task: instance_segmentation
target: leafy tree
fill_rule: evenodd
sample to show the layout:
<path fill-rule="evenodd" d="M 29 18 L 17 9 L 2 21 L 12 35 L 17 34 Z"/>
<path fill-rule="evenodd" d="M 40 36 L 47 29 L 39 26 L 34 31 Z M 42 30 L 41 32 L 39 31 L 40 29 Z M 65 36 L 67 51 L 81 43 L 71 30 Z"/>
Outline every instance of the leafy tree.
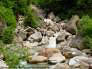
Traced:
<path fill-rule="evenodd" d="M 15 8 L 17 9 L 15 10 L 22 14 L 26 14 L 28 7 L 31 1 L 32 0 L 16 0 L 16 4 L 17 3 Z"/>
<path fill-rule="evenodd" d="M 16 2 L 16 0 L 0 0 L 0 5 L 1 5 L 7 8 L 13 8 Z"/>
<path fill-rule="evenodd" d="M 3 33 L 2 38 L 3 42 L 6 43 L 11 43 L 13 39 L 13 35 L 15 35 L 13 33 L 16 27 L 16 19 L 13 13 L 12 9 L 8 8 L 3 7 L 5 6 L 0 6 L 0 17 L 2 17 L 2 18 L 5 22 L 7 27 L 3 30 L 5 31 L 1 33 Z"/>
<path fill-rule="evenodd" d="M 88 12 L 85 11 L 92 9 L 92 0 L 32 0 L 32 3 L 33 3 L 41 7 L 47 11 L 47 14 L 48 12 L 53 11 L 56 15 L 61 16 L 61 18 L 71 17 L 73 14 L 78 14 L 82 16 L 82 14 L 84 15 L 84 14 L 88 14 Z M 92 12 L 92 10 L 91 11 Z M 83 14 L 83 13 L 85 13 Z M 82 13 L 82 14 L 81 13 Z M 90 14 L 89 15 L 90 15 Z"/>

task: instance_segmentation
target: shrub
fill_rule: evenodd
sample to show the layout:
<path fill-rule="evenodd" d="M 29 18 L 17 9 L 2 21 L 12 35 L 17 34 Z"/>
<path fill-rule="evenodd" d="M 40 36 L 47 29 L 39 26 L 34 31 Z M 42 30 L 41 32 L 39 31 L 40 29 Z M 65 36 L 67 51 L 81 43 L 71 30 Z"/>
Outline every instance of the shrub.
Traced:
<path fill-rule="evenodd" d="M 35 27 L 35 28 L 39 26 L 40 26 L 41 22 L 39 16 L 38 17 L 36 11 L 31 8 L 31 5 L 28 9 L 27 16 L 25 20 L 25 25 L 28 26 Z"/>
<path fill-rule="evenodd" d="M 81 25 L 80 32 L 83 37 L 84 36 L 91 36 L 92 32 L 92 19 L 88 16 L 83 16 L 80 21 L 80 27 Z"/>
<path fill-rule="evenodd" d="M 15 45 L 17 44 L 12 44 L 7 47 L 8 46 L 5 46 L 1 41 L 0 43 L 0 52 L 4 55 L 5 61 L 8 65 L 9 67 L 9 69 L 15 68 L 16 69 L 18 64 L 19 64 L 20 60 L 26 60 L 27 56 L 28 56 L 27 49 L 25 48 L 20 48 L 22 47 Z"/>
<path fill-rule="evenodd" d="M 16 19 L 14 15 L 12 10 L 8 8 L 6 8 L 2 6 L 0 6 L 0 17 L 2 17 L 2 18 L 5 22 L 7 27 L 5 28 L 2 36 L 2 39 L 4 43 L 11 43 L 13 39 L 13 35 L 15 34 L 13 34 L 15 30 L 16 26 Z"/>
<path fill-rule="evenodd" d="M 16 11 L 17 11 L 21 14 L 26 14 L 27 13 L 27 9 L 31 2 L 31 0 L 17 0 L 17 3 L 15 9 L 16 7 Z"/>
<path fill-rule="evenodd" d="M 15 4 L 16 0 L 0 0 L 0 5 L 1 5 L 7 8 L 13 8 Z"/>
<path fill-rule="evenodd" d="M 12 10 L 8 8 L 6 8 L 2 6 L 0 6 L 0 16 L 4 19 L 6 24 L 9 28 L 10 25 L 12 28 L 16 28 L 16 19 L 14 15 Z"/>
<path fill-rule="evenodd" d="M 2 41 L 7 44 L 12 43 L 14 35 L 14 30 L 10 27 L 9 27 L 5 29 L 3 33 Z"/>
<path fill-rule="evenodd" d="M 86 47 L 87 48 L 88 48 L 92 49 L 92 37 L 87 36 L 85 37 L 84 38 L 84 42 L 83 42 Z"/>
<path fill-rule="evenodd" d="M 92 48 L 92 19 L 88 16 L 83 16 L 80 21 L 80 26 L 82 27 L 79 28 L 79 32 L 84 39 L 83 42 L 84 40 L 84 45 L 88 48 Z"/>

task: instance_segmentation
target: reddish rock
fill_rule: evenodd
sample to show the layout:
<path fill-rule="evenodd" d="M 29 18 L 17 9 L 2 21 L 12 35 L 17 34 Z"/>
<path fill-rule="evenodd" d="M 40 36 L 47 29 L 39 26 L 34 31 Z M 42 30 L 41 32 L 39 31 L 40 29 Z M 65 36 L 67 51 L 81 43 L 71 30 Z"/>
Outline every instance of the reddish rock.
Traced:
<path fill-rule="evenodd" d="M 41 50 L 39 54 L 39 55 L 44 56 L 49 58 L 50 57 L 54 54 L 56 53 L 60 53 L 60 50 L 56 48 L 45 48 Z"/>

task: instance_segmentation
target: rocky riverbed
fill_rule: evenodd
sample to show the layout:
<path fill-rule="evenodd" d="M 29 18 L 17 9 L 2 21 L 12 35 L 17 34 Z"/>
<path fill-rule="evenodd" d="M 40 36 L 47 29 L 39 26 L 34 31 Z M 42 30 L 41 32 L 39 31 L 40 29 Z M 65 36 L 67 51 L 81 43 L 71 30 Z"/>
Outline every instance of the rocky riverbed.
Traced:
<path fill-rule="evenodd" d="M 35 65 L 35 67 L 39 67 L 36 65 L 42 64 L 46 64 L 47 69 L 49 68 L 50 69 L 92 69 L 92 50 L 88 49 L 85 49 L 84 45 L 83 47 L 83 42 L 81 36 L 78 35 L 76 23 L 77 22 L 79 21 L 79 17 L 76 15 L 72 17 L 69 21 L 64 21 L 60 20 L 60 18 L 56 16 L 51 12 L 48 16 L 48 18 L 42 17 L 43 26 L 42 24 L 42 26 L 37 28 L 27 27 L 25 28 L 23 24 L 24 17 L 22 16 L 20 16 L 19 21 L 17 24 L 16 33 L 16 43 L 22 46 L 23 47 L 25 47 L 29 49 L 28 52 L 29 50 L 30 55 L 27 60 L 28 61 L 24 62 L 23 61 L 24 65 L 28 64 L 31 65 Z M 0 60 L 0 64 L 1 66 L 1 62 Z M 40 17 L 40 13 L 39 12 L 39 15 Z M 38 69 L 39 68 L 37 68 L 34 69 Z M 46 69 L 44 67 L 43 69 Z M 41 69 L 43 68 L 40 68 L 39 69 Z M 40 8 L 39 11 L 40 12 Z"/>
<path fill-rule="evenodd" d="M 48 18 L 44 18 L 43 16 L 42 20 L 43 18 L 43 24 L 42 26 L 35 29 L 35 28 L 28 27 L 24 29 L 24 27 L 18 25 L 17 29 L 16 29 L 19 33 L 16 35 L 20 37 L 20 38 L 18 42 L 20 41 L 20 42 L 23 46 L 24 47 L 30 48 L 29 49 L 29 51 L 32 55 L 32 57 L 29 56 L 29 58 L 27 62 L 30 64 L 34 64 L 47 63 L 49 68 L 50 69 L 92 69 L 92 54 L 90 49 L 85 49 L 85 47 L 83 45 L 81 36 L 78 35 L 77 29 L 76 22 L 79 21 L 79 17 L 76 15 L 72 17 L 69 21 L 63 21 L 59 19 L 59 16 L 57 20 L 57 17 L 52 13 L 51 12 L 48 16 Z M 20 17 L 20 19 L 21 21 L 23 17 Z"/>

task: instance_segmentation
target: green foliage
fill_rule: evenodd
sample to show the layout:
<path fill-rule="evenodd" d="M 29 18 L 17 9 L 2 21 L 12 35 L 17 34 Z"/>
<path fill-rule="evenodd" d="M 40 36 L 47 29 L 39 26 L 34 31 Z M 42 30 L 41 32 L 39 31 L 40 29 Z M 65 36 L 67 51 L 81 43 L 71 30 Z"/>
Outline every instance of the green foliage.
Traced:
<path fill-rule="evenodd" d="M 38 17 L 36 11 L 31 8 L 31 5 L 28 9 L 27 16 L 25 20 L 25 26 L 29 26 L 33 27 L 37 28 L 36 27 L 40 26 L 40 22 L 41 24 L 39 16 Z"/>
<path fill-rule="evenodd" d="M 3 33 L 2 41 L 7 44 L 12 43 L 14 35 L 14 31 L 13 33 L 14 30 L 10 27 L 9 27 L 5 29 Z"/>
<path fill-rule="evenodd" d="M 5 22 L 7 27 L 3 30 L 5 31 L 1 33 L 3 33 L 3 35 L 2 39 L 4 43 L 11 43 L 13 39 L 13 35 L 15 35 L 13 33 L 16 27 L 16 19 L 14 15 L 12 10 L 8 8 L 6 8 L 2 6 L 0 6 L 0 17 L 2 17 L 2 18 Z"/>
<path fill-rule="evenodd" d="M 84 36 L 91 36 L 92 32 L 92 19 L 88 16 L 83 16 L 81 20 L 80 19 L 80 24 L 81 26 L 80 31 L 83 37 Z"/>
<path fill-rule="evenodd" d="M 88 14 L 88 12 L 85 11 L 92 9 L 92 0 L 32 0 L 32 3 L 36 4 L 36 5 L 39 5 L 40 7 L 44 8 L 47 12 L 53 11 L 57 15 L 64 19 L 64 18 L 71 17 L 73 14 L 78 14 L 82 16 L 82 14 L 84 15 L 84 14 Z M 85 13 L 83 14 L 83 13 Z M 92 12 L 92 11 L 91 11 Z M 82 14 L 81 13 L 82 13 Z M 90 14 L 89 15 L 90 15 Z M 92 15 L 92 14 L 91 15 Z"/>
<path fill-rule="evenodd" d="M 0 5 L 1 5 L 7 8 L 13 8 L 15 5 L 16 0 L 0 0 Z"/>
<path fill-rule="evenodd" d="M 0 6 L 0 16 L 6 21 L 4 22 L 8 25 L 7 26 L 11 27 L 10 26 L 14 28 L 16 27 L 16 19 L 14 15 L 12 10 L 8 8 L 6 8 L 2 6 Z"/>
<path fill-rule="evenodd" d="M 20 46 L 16 46 L 16 44 L 12 44 L 7 47 L 8 46 L 5 46 L 1 41 L 0 44 L 0 52 L 4 55 L 5 61 L 9 66 L 10 69 L 15 68 L 16 68 L 20 61 L 21 60 L 26 60 L 27 56 L 28 56 L 27 49 L 19 47 Z"/>
<path fill-rule="evenodd" d="M 16 12 L 17 11 L 22 14 L 26 14 L 27 12 L 28 7 L 30 4 L 31 0 L 17 0 L 16 8 Z"/>
<path fill-rule="evenodd" d="M 92 19 L 88 16 L 83 16 L 80 21 L 80 26 L 81 26 L 79 30 L 79 32 L 84 39 L 84 45 L 88 48 L 92 48 Z"/>
<path fill-rule="evenodd" d="M 84 42 L 83 42 L 86 47 L 87 48 L 88 48 L 92 49 L 92 37 L 87 36 L 85 37 L 84 38 Z"/>

